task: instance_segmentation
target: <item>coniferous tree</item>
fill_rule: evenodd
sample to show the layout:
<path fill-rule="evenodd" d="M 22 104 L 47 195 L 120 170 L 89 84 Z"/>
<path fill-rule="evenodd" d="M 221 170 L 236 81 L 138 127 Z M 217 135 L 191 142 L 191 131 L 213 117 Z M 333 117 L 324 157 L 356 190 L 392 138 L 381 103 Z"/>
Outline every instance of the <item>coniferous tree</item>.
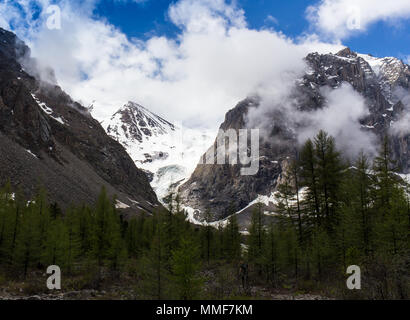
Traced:
<path fill-rule="evenodd" d="M 166 224 L 162 221 L 166 218 L 162 214 L 157 212 L 155 215 L 155 222 L 154 226 L 155 230 L 152 240 L 150 242 L 150 247 L 144 258 L 144 267 L 143 274 L 147 281 L 146 283 L 145 290 L 149 296 L 159 300 L 164 299 L 167 293 L 166 290 L 166 286 L 169 276 L 169 271 L 167 268 L 167 254 L 166 241 L 165 239 L 167 235 Z"/>
<path fill-rule="evenodd" d="M 134 218 L 129 221 L 126 231 L 125 235 L 125 239 L 129 255 L 133 258 L 137 258 L 141 255 L 142 251 L 142 238 L 141 240 L 143 233 L 143 219 L 138 219 Z"/>
<path fill-rule="evenodd" d="M 70 209 L 66 215 L 63 221 L 65 226 L 67 247 L 66 256 L 65 255 L 66 260 L 64 264 L 65 264 L 67 272 L 70 275 L 73 271 L 75 263 L 80 257 L 81 245 L 81 237 L 80 224 L 80 220 L 76 211 L 76 209 Z"/>
<path fill-rule="evenodd" d="M 278 200 L 277 210 L 279 214 L 281 214 L 282 218 L 287 219 L 297 228 L 298 236 L 299 243 L 301 244 L 303 240 L 304 225 L 304 221 L 302 221 L 302 211 L 300 198 L 299 194 L 300 190 L 299 177 L 299 170 L 297 161 L 292 161 L 286 170 L 282 175 L 281 183 L 278 187 L 278 192 L 276 193 L 276 197 Z"/>
<path fill-rule="evenodd" d="M 249 231 L 248 257 L 250 262 L 254 263 L 258 271 L 259 275 L 262 273 L 262 262 L 263 264 L 262 258 L 263 248 L 265 240 L 265 231 L 263 223 L 262 203 L 258 203 L 253 211 L 251 225 Z"/>
<path fill-rule="evenodd" d="M 274 223 L 271 223 L 268 229 L 266 239 L 266 244 L 264 253 L 263 257 L 265 258 L 263 263 L 265 267 L 267 277 L 267 281 L 271 283 L 274 287 L 276 286 L 278 270 L 278 240 L 276 234 L 276 228 Z"/>
<path fill-rule="evenodd" d="M 172 268 L 174 276 L 175 285 L 177 290 L 179 299 L 186 300 L 190 300 L 198 298 L 200 295 L 202 285 L 202 281 L 198 273 L 200 268 L 199 257 L 199 248 L 191 238 L 182 238 L 180 245 L 173 253 L 172 262 Z"/>
<path fill-rule="evenodd" d="M 47 230 L 46 242 L 42 251 L 42 255 L 43 265 L 47 266 L 52 265 L 57 265 L 64 269 L 64 268 L 68 266 L 69 241 L 68 234 L 64 221 L 60 218 L 55 218 L 57 219 L 52 220 Z"/>
<path fill-rule="evenodd" d="M 302 148 L 300 159 L 301 172 L 301 176 L 303 185 L 307 187 L 307 191 L 306 196 L 304 202 L 304 206 L 307 208 L 306 213 L 310 218 L 313 223 L 321 224 L 321 212 L 319 196 L 319 174 L 317 171 L 317 160 L 315 154 L 315 148 L 313 143 L 311 139 L 308 139 Z"/>
<path fill-rule="evenodd" d="M 109 220 L 108 225 L 109 241 L 108 258 L 110 269 L 117 278 L 121 269 L 122 268 L 127 257 L 127 252 L 126 248 L 125 243 L 122 236 L 121 225 L 120 217 L 116 211 L 114 205 L 112 205 L 112 209 L 108 217 Z M 116 202 L 115 198 L 112 203 Z"/>
<path fill-rule="evenodd" d="M 19 221 L 19 230 L 16 236 L 14 253 L 13 264 L 22 271 L 24 278 L 26 278 L 31 267 L 37 266 L 41 256 L 42 248 L 42 228 L 41 215 L 39 212 L 39 207 L 31 203 L 22 213 L 21 221 Z"/>
<path fill-rule="evenodd" d="M 374 194 L 374 202 L 377 209 L 377 220 L 376 225 L 378 236 L 377 238 L 379 247 L 383 247 L 396 255 L 401 248 L 403 242 L 407 237 L 407 233 L 405 230 L 407 226 L 407 200 L 404 192 L 404 188 L 400 185 L 400 180 L 395 173 L 397 169 L 395 163 L 391 157 L 389 137 L 385 136 L 379 155 L 374 162 L 373 174 L 375 188 L 373 188 Z"/>
<path fill-rule="evenodd" d="M 321 210 L 324 214 L 327 221 L 328 227 L 332 227 L 333 224 L 337 222 L 335 215 L 337 211 L 339 189 L 341 184 L 342 172 L 344 168 L 341 160 L 340 153 L 336 150 L 334 138 L 329 136 L 326 132 L 320 131 L 315 140 L 315 152 L 317 159 L 318 185 L 319 187 L 322 206 Z"/>
<path fill-rule="evenodd" d="M 226 259 L 226 253 L 225 249 L 226 245 L 225 242 L 224 229 L 222 225 L 220 224 L 219 223 L 215 244 L 216 242 L 217 254 L 218 258 L 221 259 Z"/>
<path fill-rule="evenodd" d="M 202 246 L 203 258 L 204 256 L 207 262 L 207 265 L 209 265 L 211 256 L 211 248 L 213 240 L 214 233 L 213 232 L 213 228 L 210 223 L 211 219 L 211 214 L 209 210 L 208 209 L 205 213 L 205 218 L 206 224 L 205 226 L 201 231 Z"/>
<path fill-rule="evenodd" d="M 367 257 L 373 249 L 373 220 L 374 210 L 372 197 L 373 185 L 370 173 L 370 165 L 367 156 L 362 153 L 359 156 L 353 169 L 348 170 L 345 175 L 345 189 L 344 194 L 346 195 L 343 201 L 343 222 L 341 228 L 343 227 L 345 248 L 356 249 L 362 251 Z"/>
<path fill-rule="evenodd" d="M 241 239 L 239 231 L 239 227 L 238 225 L 236 216 L 232 215 L 228 220 L 228 223 L 224 230 L 225 236 L 225 248 L 228 260 L 233 261 L 239 260 L 241 255 Z"/>
<path fill-rule="evenodd" d="M 116 266 L 120 246 L 119 242 L 120 228 L 117 214 L 114 207 L 108 198 L 105 188 L 103 187 L 100 194 L 92 220 L 92 235 L 91 256 L 95 259 L 98 270 L 97 276 L 100 283 L 102 276 L 102 269 L 108 261 L 112 263 Z"/>

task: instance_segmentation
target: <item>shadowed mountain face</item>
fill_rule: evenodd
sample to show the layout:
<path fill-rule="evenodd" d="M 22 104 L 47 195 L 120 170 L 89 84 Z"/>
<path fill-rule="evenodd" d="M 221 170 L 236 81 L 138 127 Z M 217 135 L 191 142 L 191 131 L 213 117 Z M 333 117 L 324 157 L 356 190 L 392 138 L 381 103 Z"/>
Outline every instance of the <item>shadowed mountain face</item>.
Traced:
<path fill-rule="evenodd" d="M 119 201 L 119 207 L 126 208 L 129 214 L 144 210 L 152 212 L 159 204 L 144 172 L 138 169 L 123 147 L 119 143 L 108 136 L 98 121 L 92 118 L 86 109 L 74 101 L 57 86 L 43 82 L 24 71 L 30 69 L 30 73 L 34 75 L 35 61 L 29 57 L 30 51 L 14 34 L 0 29 L 0 185 L 10 180 L 13 186 L 21 189 L 28 198 L 32 197 L 40 185 L 46 187 L 51 201 L 57 202 L 64 208 L 72 204 L 86 203 L 90 204 L 94 202 L 102 186 L 106 187 L 110 196 L 117 195 Z M 24 67 L 19 63 L 24 60 Z"/>
<path fill-rule="evenodd" d="M 336 54 L 327 54 L 323 55 L 316 53 L 309 54 L 305 59 L 309 70 L 302 78 L 296 80 L 291 94 L 293 112 L 282 113 L 280 108 L 273 106 L 270 113 L 266 113 L 264 122 L 270 124 L 267 129 L 269 138 L 260 140 L 260 170 L 255 176 L 241 176 L 239 165 L 198 165 L 190 179 L 180 189 L 184 203 L 194 211 L 193 215 L 198 220 L 203 219 L 203 214 L 208 208 L 213 214 L 213 220 L 219 220 L 246 207 L 259 196 L 269 196 L 276 188 L 282 172 L 288 163 L 287 159 L 294 156 L 298 148 L 298 141 L 294 124 L 294 115 L 299 112 L 315 112 L 326 107 L 327 102 L 322 89 L 326 87 L 331 91 L 342 87 L 346 82 L 363 98 L 370 114 L 360 119 L 361 131 L 373 134 L 379 142 L 386 134 L 391 136 L 393 155 L 401 172 L 408 173 L 410 169 L 410 140 L 409 129 L 399 132 L 391 129 L 406 115 L 406 100 L 410 95 L 410 67 L 396 58 L 376 58 L 366 55 L 359 55 L 347 48 Z M 225 121 L 221 126 L 222 130 L 246 128 L 248 115 L 251 109 L 260 108 L 260 98 L 249 98 L 239 103 L 233 110 L 227 113 Z M 408 97 L 403 99 L 403 93 Z"/>

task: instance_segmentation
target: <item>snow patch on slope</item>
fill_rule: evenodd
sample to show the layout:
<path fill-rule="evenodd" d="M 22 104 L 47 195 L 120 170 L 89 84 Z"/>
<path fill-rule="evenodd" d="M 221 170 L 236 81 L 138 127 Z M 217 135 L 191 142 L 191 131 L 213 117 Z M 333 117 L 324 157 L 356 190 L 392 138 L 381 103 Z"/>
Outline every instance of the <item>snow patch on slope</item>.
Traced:
<path fill-rule="evenodd" d="M 32 156 L 36 158 L 38 158 L 37 155 L 35 155 L 32 151 L 27 149 L 26 152 L 27 150 L 27 154 L 28 153 Z"/>
<path fill-rule="evenodd" d="M 118 200 L 116 202 L 115 208 L 116 206 L 116 209 L 125 209 L 130 208 L 130 206 Z"/>
<path fill-rule="evenodd" d="M 57 121 L 63 125 L 66 125 L 66 123 L 63 119 L 62 117 L 58 116 L 59 117 L 53 116 L 54 111 L 43 102 L 42 102 L 33 94 L 31 94 L 33 98 L 41 109 L 50 117 Z"/>
<path fill-rule="evenodd" d="M 398 174 L 402 179 L 408 183 L 410 183 L 410 174 Z"/>
<path fill-rule="evenodd" d="M 375 76 L 379 76 L 381 72 L 381 68 L 383 64 L 383 63 L 382 59 L 374 57 L 370 55 L 360 54 L 358 54 L 358 56 L 365 60 L 370 66 L 375 74 L 377 75 Z"/>

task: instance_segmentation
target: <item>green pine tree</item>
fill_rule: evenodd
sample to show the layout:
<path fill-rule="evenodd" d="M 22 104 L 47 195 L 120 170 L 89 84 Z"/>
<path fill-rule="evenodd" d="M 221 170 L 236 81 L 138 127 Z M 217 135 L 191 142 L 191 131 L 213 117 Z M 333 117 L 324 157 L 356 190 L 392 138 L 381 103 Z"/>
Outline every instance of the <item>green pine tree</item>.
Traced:
<path fill-rule="evenodd" d="M 200 265 L 198 245 L 191 239 L 186 237 L 182 239 L 179 247 L 173 251 L 172 262 L 172 268 L 174 276 L 174 282 L 178 294 L 178 298 L 182 300 L 190 300 L 199 298 L 201 293 L 202 284 L 202 280 L 199 275 Z"/>

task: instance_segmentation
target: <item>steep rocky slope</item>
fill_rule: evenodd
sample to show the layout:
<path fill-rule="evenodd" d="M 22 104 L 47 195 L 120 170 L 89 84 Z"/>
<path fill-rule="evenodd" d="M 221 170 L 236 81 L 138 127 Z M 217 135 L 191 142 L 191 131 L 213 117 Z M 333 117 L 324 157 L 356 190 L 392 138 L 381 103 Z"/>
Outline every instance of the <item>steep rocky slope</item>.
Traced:
<path fill-rule="evenodd" d="M 143 210 L 153 211 L 159 204 L 144 172 L 139 170 L 121 145 L 106 134 L 99 122 L 92 118 L 85 108 L 75 102 L 57 86 L 41 81 L 30 74 L 35 74 L 35 61 L 30 58 L 30 50 L 13 34 L 0 28 L 0 184 L 4 184 L 9 179 L 14 187 L 21 189 L 28 198 L 32 197 L 40 185 L 47 189 L 51 201 L 55 201 L 64 207 L 74 204 L 94 202 L 102 186 L 106 187 L 110 195 L 118 195 L 119 207 L 126 208 L 131 213 Z M 24 60 L 24 67 L 19 63 Z M 31 70 L 29 74 L 24 70 Z"/>
<path fill-rule="evenodd" d="M 340 88 L 344 83 L 348 83 L 363 97 L 370 112 L 360 120 L 361 130 L 371 132 L 380 139 L 387 134 L 392 135 L 394 157 L 403 174 L 410 171 L 410 139 L 409 130 L 396 131 L 391 129 L 409 113 L 405 105 L 409 95 L 410 67 L 396 58 L 377 58 L 367 55 L 358 55 L 347 48 L 336 54 L 324 54 L 313 53 L 306 56 L 307 71 L 301 79 L 295 80 L 294 87 L 290 95 L 292 99 L 292 107 L 295 112 L 311 112 L 324 108 L 327 104 L 321 88 L 327 87 L 333 89 Z M 260 169 L 256 176 L 241 176 L 239 165 L 198 165 L 190 179 L 180 189 L 184 202 L 189 209 L 191 217 L 197 220 L 203 219 L 203 212 L 209 208 L 213 214 L 213 220 L 224 219 L 230 212 L 241 210 L 260 196 L 268 197 L 266 204 L 272 207 L 275 201 L 270 197 L 278 184 L 283 169 L 287 164 L 287 159 L 295 154 L 298 145 L 294 128 L 288 124 L 294 121 L 292 112 L 287 114 L 282 112 L 280 108 L 272 108 L 273 112 L 265 116 L 272 120 L 269 129 L 269 139 L 261 139 L 260 154 Z M 260 107 L 260 98 L 247 98 L 227 113 L 225 121 L 221 126 L 222 130 L 247 128 L 246 120 L 250 109 Z M 240 213 L 249 215 L 249 207 Z"/>

